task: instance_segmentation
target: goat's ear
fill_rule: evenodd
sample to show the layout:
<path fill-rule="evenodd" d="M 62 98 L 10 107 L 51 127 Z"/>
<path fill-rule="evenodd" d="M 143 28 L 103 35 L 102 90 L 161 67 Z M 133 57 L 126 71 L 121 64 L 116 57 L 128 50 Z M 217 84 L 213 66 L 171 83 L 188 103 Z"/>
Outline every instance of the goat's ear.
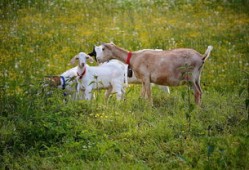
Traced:
<path fill-rule="evenodd" d="M 91 64 L 92 62 L 93 64 L 94 60 L 91 56 L 87 55 L 86 54 L 86 59 L 89 59 Z"/>
<path fill-rule="evenodd" d="M 77 58 L 78 60 L 79 58 L 79 56 L 78 55 L 74 56 L 71 60 L 71 64 L 74 65 Z"/>
<path fill-rule="evenodd" d="M 103 46 L 102 50 L 104 50 L 106 48 L 110 50 L 111 50 L 113 44 L 108 43 L 110 44 L 105 43 L 107 44 L 101 45 Z"/>
<path fill-rule="evenodd" d="M 95 44 L 91 53 L 88 53 L 89 56 L 96 56 L 95 46 L 96 48 Z"/>

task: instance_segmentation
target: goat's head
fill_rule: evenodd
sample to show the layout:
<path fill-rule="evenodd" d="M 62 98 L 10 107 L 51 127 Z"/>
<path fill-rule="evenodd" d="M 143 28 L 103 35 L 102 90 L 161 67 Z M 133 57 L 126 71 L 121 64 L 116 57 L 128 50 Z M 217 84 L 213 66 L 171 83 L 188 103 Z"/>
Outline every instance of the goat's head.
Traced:
<path fill-rule="evenodd" d="M 60 80 L 60 76 L 45 76 L 43 81 L 42 86 L 45 87 L 49 86 L 52 87 L 56 87 L 60 85 L 61 84 Z"/>
<path fill-rule="evenodd" d="M 81 68 L 85 67 L 86 61 L 89 59 L 91 63 L 95 60 L 90 56 L 83 52 L 80 52 L 79 54 L 75 56 L 71 59 L 71 63 L 74 64 L 76 60 L 79 60 L 79 65 L 77 65 Z"/>
<path fill-rule="evenodd" d="M 112 59 L 113 59 L 112 49 L 115 45 L 112 43 L 105 43 L 99 46 L 95 46 L 96 57 L 97 61 L 102 63 L 103 62 L 108 61 Z"/>

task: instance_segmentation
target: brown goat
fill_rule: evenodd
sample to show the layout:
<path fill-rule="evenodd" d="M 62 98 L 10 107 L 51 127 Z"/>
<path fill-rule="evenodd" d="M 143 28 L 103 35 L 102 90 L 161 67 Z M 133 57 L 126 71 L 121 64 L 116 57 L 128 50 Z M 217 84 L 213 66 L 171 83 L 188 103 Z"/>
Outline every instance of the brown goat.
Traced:
<path fill-rule="evenodd" d="M 104 62 L 113 59 L 117 59 L 125 63 L 130 65 L 134 72 L 136 77 L 142 81 L 142 96 L 152 101 L 151 96 L 151 92 L 150 83 L 154 83 L 160 85 L 173 86 L 177 86 L 188 83 L 191 85 L 194 91 L 195 100 L 196 104 L 200 104 L 202 92 L 200 84 L 200 79 L 202 68 L 206 59 L 208 58 L 213 47 L 209 45 L 204 55 L 202 55 L 193 49 L 183 48 L 176 49 L 164 51 L 147 50 L 143 50 L 132 52 L 126 50 L 119 47 L 112 43 L 106 43 L 102 45 L 102 53 L 98 54 L 96 57 L 100 62 Z"/>

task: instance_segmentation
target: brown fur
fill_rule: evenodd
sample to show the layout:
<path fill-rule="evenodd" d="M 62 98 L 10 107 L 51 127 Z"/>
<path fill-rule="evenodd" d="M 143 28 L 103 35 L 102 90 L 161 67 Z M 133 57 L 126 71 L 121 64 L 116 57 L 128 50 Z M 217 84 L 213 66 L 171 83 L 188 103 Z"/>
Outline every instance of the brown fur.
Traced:
<path fill-rule="evenodd" d="M 52 87 L 56 87 L 60 85 L 61 85 L 60 76 L 46 76 L 45 78 L 45 82 L 49 82 L 47 83 Z"/>
<path fill-rule="evenodd" d="M 150 83 L 169 86 L 178 86 L 184 84 L 188 82 L 191 84 L 194 91 L 195 101 L 197 104 L 201 104 L 201 97 L 202 91 L 200 85 L 200 76 L 203 65 L 205 60 L 209 57 L 212 48 L 211 45 L 203 56 L 198 52 L 192 49 L 182 48 L 172 50 L 162 51 L 141 51 L 133 52 L 130 61 L 130 65 L 134 72 L 136 77 L 142 81 L 142 95 L 146 98 L 151 99 L 151 94 Z M 103 55 L 102 62 L 115 58 L 121 60 L 119 61 L 125 62 L 127 57 L 128 51 L 121 48 L 111 43 L 102 44 L 103 48 Z"/>

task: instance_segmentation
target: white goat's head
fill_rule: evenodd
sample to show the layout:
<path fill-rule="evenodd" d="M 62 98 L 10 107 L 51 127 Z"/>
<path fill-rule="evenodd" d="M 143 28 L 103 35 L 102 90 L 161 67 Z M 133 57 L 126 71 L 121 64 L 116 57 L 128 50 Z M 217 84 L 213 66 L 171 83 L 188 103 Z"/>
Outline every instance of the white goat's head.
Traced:
<path fill-rule="evenodd" d="M 94 59 L 85 53 L 84 52 L 80 52 L 78 55 L 74 56 L 71 60 L 71 64 L 74 64 L 76 60 L 79 60 L 79 65 L 77 65 L 81 68 L 85 67 L 85 66 L 87 59 L 89 59 L 91 63 L 95 60 Z"/>
<path fill-rule="evenodd" d="M 113 46 L 114 48 L 114 44 L 112 43 L 106 43 L 104 44 L 103 44 L 99 46 L 95 46 L 96 57 L 97 61 L 101 63 L 113 59 L 112 48 Z"/>

